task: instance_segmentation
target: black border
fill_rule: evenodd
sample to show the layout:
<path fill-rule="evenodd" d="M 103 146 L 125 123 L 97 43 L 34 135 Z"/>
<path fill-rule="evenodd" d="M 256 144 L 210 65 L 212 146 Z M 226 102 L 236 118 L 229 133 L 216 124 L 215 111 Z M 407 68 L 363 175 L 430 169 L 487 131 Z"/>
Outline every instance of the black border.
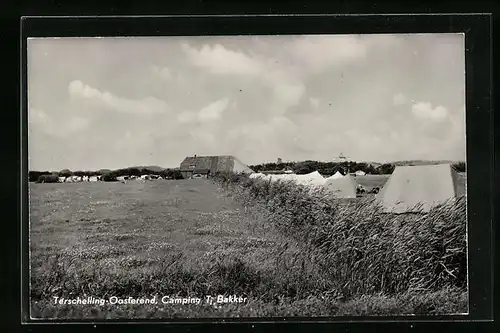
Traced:
<path fill-rule="evenodd" d="M 423 15 L 328 15 L 240 16 L 236 15 L 218 16 L 120 17 L 58 17 L 48 18 L 24 17 L 21 21 L 21 108 L 21 143 L 22 151 L 20 185 L 21 189 L 22 217 L 21 223 L 23 247 L 21 251 L 22 258 L 23 324 L 36 325 L 61 322 L 76 323 L 83 321 L 30 320 L 26 312 L 29 303 L 28 252 L 27 169 L 27 89 L 23 86 L 27 80 L 26 53 L 27 37 L 136 36 L 167 36 L 281 34 L 426 33 L 466 33 L 466 117 L 468 178 L 467 182 L 468 200 L 468 222 L 469 316 L 415 316 L 393 317 L 333 317 L 331 322 L 363 321 L 364 323 L 386 321 L 436 322 L 441 320 L 450 321 L 490 321 L 493 317 L 493 272 L 492 268 L 493 230 L 493 145 L 492 68 L 491 14 Z M 284 318 L 258 319 L 254 318 L 228 319 L 186 319 L 171 321 L 171 323 L 286 322 L 330 322 L 322 318 Z M 93 323 L 105 324 L 125 321 L 113 320 L 104 322 L 87 321 Z M 160 320 L 148 320 L 147 323 L 166 323 Z M 146 323 L 141 320 L 133 322 Z"/>

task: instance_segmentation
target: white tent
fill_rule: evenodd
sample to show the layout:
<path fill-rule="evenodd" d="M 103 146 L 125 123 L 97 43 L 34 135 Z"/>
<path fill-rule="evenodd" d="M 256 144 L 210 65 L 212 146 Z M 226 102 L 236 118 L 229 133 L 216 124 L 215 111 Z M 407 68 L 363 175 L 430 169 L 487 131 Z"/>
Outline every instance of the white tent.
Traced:
<path fill-rule="evenodd" d="M 249 175 L 249 178 L 261 178 L 266 176 L 262 173 L 253 173 Z"/>
<path fill-rule="evenodd" d="M 356 183 L 352 176 L 348 175 L 339 178 L 329 178 L 325 183 L 323 187 L 331 193 L 333 193 L 335 197 L 340 198 L 356 198 Z"/>
<path fill-rule="evenodd" d="M 326 180 L 318 171 L 314 171 L 314 172 L 308 174 L 302 175 L 296 175 L 295 180 L 297 184 L 299 184 L 307 186 L 320 186 L 325 184 Z"/>
<path fill-rule="evenodd" d="M 266 175 L 268 181 L 269 179 L 273 182 L 280 181 L 288 181 L 295 180 L 295 174 L 274 174 L 270 175 Z"/>
<path fill-rule="evenodd" d="M 343 176 L 338 170 L 335 174 L 325 179 L 329 180 L 332 179 L 337 179 L 345 177 Z"/>
<path fill-rule="evenodd" d="M 460 190 L 458 175 L 450 164 L 441 164 L 437 165 L 401 166 L 396 167 L 389 179 L 377 196 L 377 200 L 380 201 L 385 212 L 401 213 L 408 212 L 428 212 L 432 206 L 442 203 L 449 199 L 456 197 Z"/>

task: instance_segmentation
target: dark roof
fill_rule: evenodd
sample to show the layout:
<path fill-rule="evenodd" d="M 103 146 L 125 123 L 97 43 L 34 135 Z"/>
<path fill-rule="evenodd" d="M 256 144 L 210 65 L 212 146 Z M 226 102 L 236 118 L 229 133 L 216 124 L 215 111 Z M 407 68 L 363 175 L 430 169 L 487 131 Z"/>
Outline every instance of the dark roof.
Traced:
<path fill-rule="evenodd" d="M 197 156 L 187 157 L 182 161 L 180 166 L 182 171 L 183 170 L 193 167 L 195 169 L 208 169 L 212 171 L 210 172 L 230 171 L 234 170 L 236 164 L 240 169 L 242 164 L 245 167 L 249 170 L 249 168 L 235 157 L 231 155 L 222 155 L 218 156 Z"/>

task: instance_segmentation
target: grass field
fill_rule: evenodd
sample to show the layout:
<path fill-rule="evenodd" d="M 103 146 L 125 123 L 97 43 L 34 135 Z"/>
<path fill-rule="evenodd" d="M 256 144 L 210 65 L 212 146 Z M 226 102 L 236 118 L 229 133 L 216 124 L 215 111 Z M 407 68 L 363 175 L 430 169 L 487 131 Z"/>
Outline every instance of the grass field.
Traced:
<path fill-rule="evenodd" d="M 347 298 L 338 293 L 334 282 L 325 277 L 318 266 L 311 262 L 296 240 L 285 236 L 256 211 L 247 214 L 244 206 L 224 195 L 216 184 L 205 180 L 166 181 L 109 183 L 30 184 L 31 318 L 157 318 L 194 317 L 326 316 L 345 315 L 389 315 L 394 314 L 463 312 L 467 297 L 461 290 L 446 289 L 425 293 L 414 293 L 358 295 Z M 55 296 L 69 299 L 93 297 L 108 300 L 112 295 L 120 299 L 157 296 L 158 304 L 55 305 Z M 159 301 L 163 296 L 201 298 L 201 304 L 164 304 Z M 233 295 L 247 298 L 243 303 L 209 303 L 205 301 L 208 296 Z"/>

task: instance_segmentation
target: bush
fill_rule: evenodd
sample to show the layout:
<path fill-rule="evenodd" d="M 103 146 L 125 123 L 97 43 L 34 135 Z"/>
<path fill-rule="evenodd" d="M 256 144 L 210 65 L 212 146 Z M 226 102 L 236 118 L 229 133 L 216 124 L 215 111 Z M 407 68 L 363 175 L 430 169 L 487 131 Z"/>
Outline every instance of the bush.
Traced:
<path fill-rule="evenodd" d="M 115 173 L 111 172 L 109 173 L 107 173 L 102 176 L 102 181 L 109 182 L 113 182 L 117 181 L 117 177 Z"/>
<path fill-rule="evenodd" d="M 437 291 L 443 288 L 456 288 L 467 290 L 466 245 L 466 199 L 461 198 L 433 208 L 429 213 L 406 215 L 384 214 L 373 199 L 347 200 L 335 199 L 323 189 L 311 191 L 305 187 L 289 182 L 272 182 L 260 179 L 251 179 L 241 175 L 219 174 L 215 179 L 237 200 L 249 207 L 263 212 L 271 223 L 284 234 L 298 241 L 305 252 L 309 253 L 313 262 L 320 267 L 326 278 L 335 284 L 335 289 L 339 290 L 344 297 L 375 293 L 396 294 L 412 291 Z"/>
<path fill-rule="evenodd" d="M 57 183 L 59 179 L 57 174 L 50 174 L 48 175 L 42 175 L 38 177 L 37 183 Z"/>
<path fill-rule="evenodd" d="M 29 171 L 28 176 L 29 182 L 36 182 L 39 180 L 40 176 L 45 175 L 51 175 L 51 173 L 47 171 L 40 172 L 38 171 Z"/>
<path fill-rule="evenodd" d="M 58 176 L 63 177 L 69 177 L 73 175 L 73 171 L 72 173 L 71 171 L 67 169 L 65 169 L 61 170 L 58 174 Z"/>

